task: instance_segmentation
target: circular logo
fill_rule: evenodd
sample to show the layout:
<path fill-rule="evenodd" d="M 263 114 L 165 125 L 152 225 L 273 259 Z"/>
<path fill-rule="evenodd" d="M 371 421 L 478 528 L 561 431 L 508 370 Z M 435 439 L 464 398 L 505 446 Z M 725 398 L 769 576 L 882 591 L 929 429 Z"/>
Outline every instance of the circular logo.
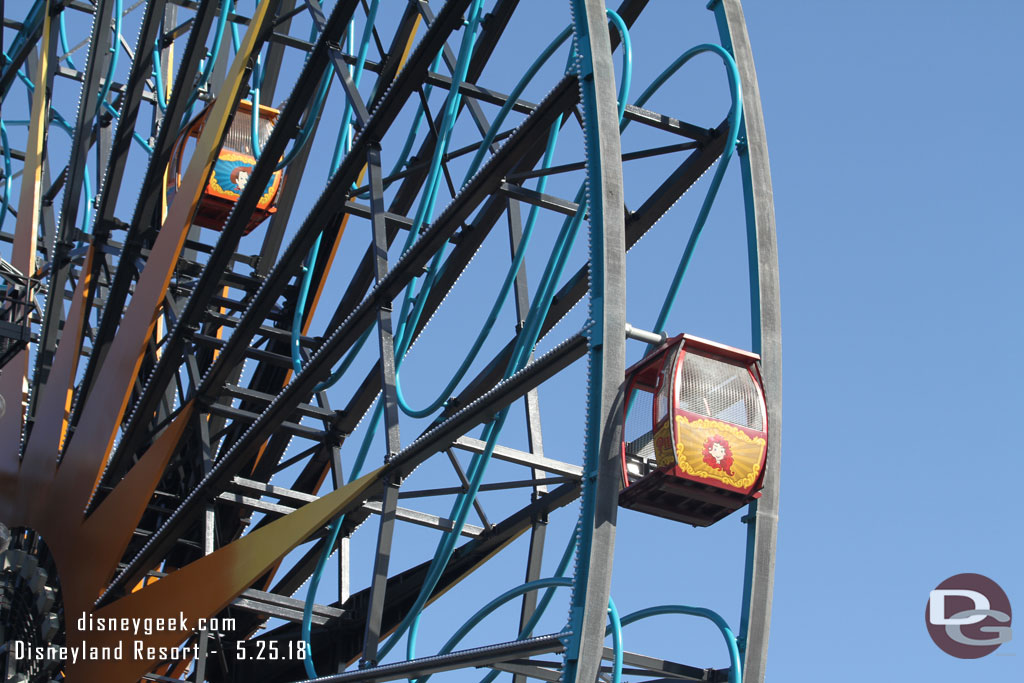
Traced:
<path fill-rule="evenodd" d="M 976 659 L 992 653 L 1003 643 L 1011 640 L 1011 610 L 1008 597 L 998 584 L 983 575 L 970 573 L 956 575 L 944 581 L 931 591 L 925 613 L 926 624 L 929 634 L 938 647 L 951 656 L 966 659 Z"/>

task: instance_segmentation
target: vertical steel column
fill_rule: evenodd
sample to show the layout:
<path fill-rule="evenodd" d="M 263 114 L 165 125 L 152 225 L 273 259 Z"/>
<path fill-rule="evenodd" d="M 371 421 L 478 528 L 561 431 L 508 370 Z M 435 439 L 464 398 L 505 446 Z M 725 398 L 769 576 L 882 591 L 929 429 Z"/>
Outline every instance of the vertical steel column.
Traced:
<path fill-rule="evenodd" d="M 604 2 L 600 0 L 572 0 L 572 4 L 579 71 L 587 161 L 587 181 L 590 218 L 590 261 L 589 386 L 579 538 L 568 629 L 574 633 L 566 649 L 562 680 L 575 683 L 593 683 L 600 672 L 613 561 L 619 482 L 618 461 L 622 416 L 617 406 L 625 369 L 625 229 L 620 140 L 614 67 Z"/>
<path fill-rule="evenodd" d="M 161 77 L 165 86 L 165 91 L 164 95 L 167 99 L 171 98 L 174 81 L 173 74 L 173 65 L 174 45 L 172 41 L 168 45 L 159 44 L 160 64 L 163 70 Z M 169 2 L 163 9 L 163 27 L 175 27 L 177 23 L 177 6 Z M 164 120 L 164 113 L 159 105 L 153 107 L 152 119 L 151 136 L 155 138 L 156 134 Z M 161 203 L 163 204 L 164 191 L 161 187 Z M 153 94 L 159 97 L 154 83 Z M 141 43 L 136 49 L 145 48 L 145 44 Z M 166 184 L 166 176 L 167 170 L 165 169 L 164 183 Z M 174 122 L 173 125 L 177 126 L 180 122 Z M 167 105 L 166 101 L 162 104 Z"/>
<path fill-rule="evenodd" d="M 193 417 L 195 432 L 200 452 L 202 472 L 204 476 L 212 469 L 214 458 L 210 435 L 209 414 L 197 409 Z M 212 554 L 215 549 L 215 528 L 216 520 L 214 506 L 207 505 L 204 512 L 202 523 L 203 551 L 204 556 Z M 211 633 L 207 630 L 199 631 L 198 654 L 195 665 L 195 680 L 199 683 L 205 680 Z M 186 367 L 190 382 L 194 386 L 199 380 L 201 373 L 196 357 L 191 353 L 187 353 L 185 359 Z"/>
<path fill-rule="evenodd" d="M 71 263 L 67 256 L 74 244 L 71 240 L 77 219 L 83 183 L 87 168 L 90 139 L 96 118 L 101 76 L 105 76 L 109 54 L 99 55 L 100 50 L 111 42 L 113 34 L 110 18 L 113 3 L 108 0 L 100 0 L 96 6 L 92 30 L 92 44 L 90 48 L 73 136 L 58 224 L 55 231 L 44 317 L 39 334 L 35 366 L 35 378 L 39 385 L 44 385 L 52 363 L 59 329 L 64 318 L 64 296 Z M 35 404 L 34 398 L 29 408 L 29 421 L 33 419 Z M 86 206 L 84 212 L 89 213 L 92 207 Z M 121 49 L 117 43 L 115 49 Z"/>
<path fill-rule="evenodd" d="M 45 157 L 46 139 L 49 117 L 52 79 L 54 70 L 57 23 L 51 16 L 51 5 L 48 0 L 43 7 L 42 35 L 39 45 L 40 56 L 35 80 L 36 86 L 31 99 L 31 119 L 22 176 L 11 262 L 25 277 L 32 278 L 35 273 L 42 194 L 42 170 Z M 6 402 L 6 413 L 0 420 L 0 443 L 21 444 L 26 399 L 25 386 L 29 362 L 29 353 L 27 348 L 20 351 L 5 367 L 0 377 L 0 393 Z M 15 470 L 19 448 L 11 448 Z M 4 462 L 3 473 L 7 474 L 11 461 Z"/>
<path fill-rule="evenodd" d="M 338 541 L 338 602 L 341 606 L 348 600 L 351 594 L 350 559 L 350 537 L 346 535 L 340 535 Z M 345 484 L 342 466 L 340 447 L 337 441 L 323 447 L 330 448 L 331 454 L 330 460 L 331 464 L 332 478 L 335 489 L 341 488 Z M 320 392 L 318 396 L 322 407 L 328 407 L 326 392 Z M 325 430 L 329 428 L 325 420 Z"/>
<path fill-rule="evenodd" d="M 364 638 L 361 666 L 376 665 L 391 548 L 400 482 L 387 477 L 385 481 L 380 527 L 370 592 L 370 600 Z M 381 399 L 384 403 L 386 450 L 385 463 L 398 454 L 400 447 L 395 361 L 390 301 L 378 306 L 377 314 L 382 390 Z M 371 216 L 374 256 L 373 261 L 375 281 L 379 285 L 388 271 L 384 197 L 379 144 L 370 143 L 367 154 L 367 164 L 371 197 Z"/>
<path fill-rule="evenodd" d="M 781 419 L 781 334 L 777 252 L 773 197 L 763 115 L 753 58 L 740 0 L 713 0 L 708 5 L 715 13 L 722 43 L 734 56 L 740 75 L 743 92 L 743 114 L 738 151 L 741 164 L 749 248 L 753 349 L 761 355 L 761 368 L 765 386 L 769 431 L 768 451 L 761 498 L 750 505 L 747 517 L 747 553 L 739 640 L 743 659 L 744 681 L 758 683 L 764 680 L 772 601 L 778 517 Z"/>
<path fill-rule="evenodd" d="M 531 520 L 530 541 L 524 582 L 530 582 L 540 578 L 547 523 L 547 514 L 539 513 Z M 534 455 L 543 457 L 540 416 L 537 390 L 533 389 L 524 396 L 524 403 L 529 451 Z M 521 333 L 530 306 L 525 259 L 514 281 L 514 299 L 516 310 L 516 333 Z M 510 242 L 511 258 L 514 258 L 522 240 L 522 227 L 520 205 L 518 201 L 509 199 L 507 212 Z M 523 595 L 519 627 L 520 633 L 536 609 L 537 592 L 531 591 Z M 545 484 L 537 484 L 533 487 L 532 500 L 536 500 L 548 490 Z M 531 479 L 540 480 L 546 478 L 546 471 L 531 467 Z M 514 683 L 526 683 L 526 675 L 516 673 L 513 678 Z"/>
<path fill-rule="evenodd" d="M 208 416 L 197 410 L 196 417 L 200 446 L 202 451 L 203 471 L 205 476 L 213 466 L 213 456 L 210 438 Z M 203 521 L 203 550 L 204 556 L 212 554 L 215 549 L 216 515 L 213 505 L 207 505 L 204 512 Z M 211 631 L 204 630 L 199 633 L 199 645 L 195 667 L 196 675 L 196 681 L 200 683 L 205 680 L 205 673 L 210 643 Z M 195 360 L 191 359 L 190 367 L 195 365 Z"/>
<path fill-rule="evenodd" d="M 205 54 L 205 41 L 213 22 L 217 3 L 203 3 L 198 8 L 181 65 L 175 79 L 165 117 L 165 125 L 161 126 L 142 183 L 139 197 L 118 263 L 95 334 L 95 342 L 78 389 L 78 395 L 71 417 L 72 429 L 76 428 L 99 367 L 103 364 L 123 315 L 125 302 L 137 274 L 135 260 L 143 247 L 151 246 L 153 242 L 141 239 L 142 234 L 152 238 L 159 226 L 154 224 L 154 217 L 158 210 L 164 176 L 178 132 L 177 125 L 185 115 L 185 105 L 198 71 L 201 52 Z M 126 102 L 119 121 L 117 137 L 108 176 L 104 181 L 97 218 L 94 242 L 105 245 L 114 223 L 114 212 L 132 139 L 131 134 L 138 116 L 138 102 L 153 65 L 151 50 L 138 50 L 133 61 Z M 159 34 L 159 15 L 149 11 L 156 3 L 150 3 L 140 40 L 149 32 L 154 42 Z"/>

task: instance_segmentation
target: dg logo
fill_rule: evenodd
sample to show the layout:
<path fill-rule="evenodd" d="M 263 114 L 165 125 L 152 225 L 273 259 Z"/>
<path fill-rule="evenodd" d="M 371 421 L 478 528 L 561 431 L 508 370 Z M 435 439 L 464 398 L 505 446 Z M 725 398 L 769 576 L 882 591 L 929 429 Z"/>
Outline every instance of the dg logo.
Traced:
<path fill-rule="evenodd" d="M 944 581 L 930 593 L 925 616 L 929 634 L 938 647 L 948 654 L 962 659 L 976 659 L 990 654 L 1002 644 L 1011 640 L 1011 620 L 1012 614 L 1008 597 L 998 584 L 986 577 L 978 574 L 967 573 L 954 576 Z"/>

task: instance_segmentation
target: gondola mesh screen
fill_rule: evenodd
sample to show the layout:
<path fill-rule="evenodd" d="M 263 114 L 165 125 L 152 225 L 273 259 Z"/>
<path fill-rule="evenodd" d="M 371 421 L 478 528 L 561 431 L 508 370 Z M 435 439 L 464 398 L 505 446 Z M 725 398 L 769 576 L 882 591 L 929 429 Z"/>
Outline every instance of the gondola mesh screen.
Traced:
<path fill-rule="evenodd" d="M 654 457 L 652 418 L 653 394 L 643 390 L 633 390 L 627 397 L 628 402 L 632 396 L 625 423 L 626 453 L 647 459 Z"/>
<path fill-rule="evenodd" d="M 682 368 L 678 389 L 678 407 L 683 410 L 736 424 L 759 431 L 764 428 L 758 391 L 750 372 L 744 367 L 707 357 L 688 351 L 683 358 Z"/>

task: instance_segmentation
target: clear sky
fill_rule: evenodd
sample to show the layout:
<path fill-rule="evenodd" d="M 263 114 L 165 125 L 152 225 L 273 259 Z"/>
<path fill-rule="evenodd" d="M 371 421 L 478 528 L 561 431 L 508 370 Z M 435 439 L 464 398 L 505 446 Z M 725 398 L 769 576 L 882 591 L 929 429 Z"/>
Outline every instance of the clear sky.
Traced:
<path fill-rule="evenodd" d="M 784 341 L 783 491 L 768 681 L 1022 680 L 1024 663 L 1020 637 L 981 660 L 957 660 L 940 652 L 926 635 L 923 616 L 929 590 L 952 574 L 983 573 L 1002 585 L 1017 610 L 1024 602 L 1018 491 L 1024 472 L 1019 442 L 1022 371 L 1013 351 L 1022 333 L 1019 297 L 1024 224 L 1019 210 L 1022 144 L 1011 123 L 1021 108 L 1019 30 L 1023 16 L 1019 2 L 745 3 L 765 112 L 778 222 Z"/>
<path fill-rule="evenodd" d="M 1023 331 L 1018 301 L 1024 231 L 1019 205 L 1023 144 L 1012 123 L 1021 110 L 1019 33 L 1024 11 L 1018 2 L 748 2 L 744 7 L 761 89 L 774 187 L 781 279 L 783 363 L 782 498 L 767 682 L 894 680 L 1024 680 L 1024 635 L 981 660 L 960 661 L 941 652 L 928 637 L 923 618 L 929 591 L 954 573 L 979 572 L 1001 584 L 1015 607 L 1024 610 L 1024 588 L 1017 499 L 1024 477 L 1020 439 L 1023 373 L 1013 348 Z M 743 527 L 737 514 L 708 529 L 697 529 L 625 511 L 620 516 L 613 593 L 623 613 L 658 603 L 692 604 L 717 609 L 737 627 L 742 575 Z M 750 333 L 738 164 L 733 165 L 724 183 L 667 331 L 693 333 L 749 349 Z M 415 348 L 405 371 L 413 405 L 432 399 L 451 371 L 442 365 L 468 347 L 508 263 L 508 241 L 489 240 Z M 649 328 L 709 181 L 709 173 L 629 255 L 629 322 Z M 661 69 L 693 44 L 718 41 L 714 21 L 702 2 L 654 0 L 632 32 L 636 61 L 631 102 Z M 477 606 L 522 581 L 523 540 L 425 613 L 419 654 L 432 654 Z M 706 56 L 692 62 L 649 105 L 659 111 L 707 126 L 718 125 L 729 106 L 721 64 Z M 522 0 L 528 17 L 511 25 L 520 42 L 502 47 L 480 82 L 506 93 L 538 51 L 570 20 L 565 3 Z M 720 638 L 708 627 L 663 618 L 628 628 L 625 647 L 698 666 L 727 665 Z M 546 452 L 552 457 L 580 462 L 585 362 L 580 362 L 559 382 L 541 390 Z M 679 158 L 627 163 L 625 179 L 627 205 L 636 207 Z M 294 225 L 321 193 L 334 132 L 316 137 L 317 151 L 305 175 Z M 393 570 L 428 559 L 438 534 L 400 530 Z M 328 292 L 344 285 L 368 238 L 364 222 L 343 240 Z M 556 563 L 577 515 L 574 507 L 552 521 L 544 574 Z M 511 639 L 512 607 L 467 640 L 466 646 Z M 566 60 L 564 48 L 523 96 L 538 102 L 557 79 Z M 560 223 L 560 217 L 544 216 L 529 258 L 544 259 Z M 374 343 L 331 396 L 343 403 L 376 354 Z M 586 312 L 579 305 L 540 346 L 543 351 L 579 329 Z M 626 151 L 678 141 L 646 134 L 634 125 L 623 139 Z M 353 552 L 370 558 L 377 525 L 373 518 L 353 540 Z M 554 163 L 580 159 L 580 135 L 568 131 Z M 451 471 L 418 469 L 416 486 L 451 485 Z M 565 623 L 565 600 L 561 597 L 538 632 L 557 630 Z M 503 331 L 483 348 L 487 358 L 509 338 L 512 312 L 505 306 Z M 57 95 L 64 116 L 73 122 L 75 94 L 61 81 Z M 553 179 L 549 191 L 571 198 L 581 176 Z M 513 413 L 506 445 L 524 446 L 522 418 Z M 88 31 L 79 14 L 68 12 L 73 44 Z M 452 147 L 475 141 L 476 129 L 465 123 L 455 134 Z M 370 564 L 360 559 L 352 579 L 357 589 L 366 584 Z M 127 218 L 138 193 L 123 191 L 118 217 Z M 24 95 L 5 107 L 5 119 L 23 117 Z M 313 334 L 320 334 L 334 307 L 326 305 L 314 320 Z M 586 240 L 581 238 L 566 273 L 583 263 Z M 408 445 L 422 427 L 403 421 L 403 444 Z M 51 135 L 54 157 L 66 152 L 66 137 Z M 485 496 L 499 520 L 507 498 Z M 333 601 L 337 591 L 327 580 L 317 601 Z M 342 455 L 350 463 L 366 420 Z M 130 44 L 137 33 L 138 11 L 124 28 Z M 543 261 L 533 260 L 529 274 L 534 292 Z M 385 1 L 380 24 L 391 26 L 394 8 Z M 328 106 L 340 116 L 341 96 L 336 87 Z M 630 341 L 628 362 L 639 359 L 643 346 Z M 243 248 L 258 249 L 259 232 L 243 241 Z M 425 500 L 421 508 L 447 515 L 448 499 L 435 510 Z M 135 149 L 133 162 L 140 178 L 144 155 Z M 16 148 L 25 131 L 11 132 Z"/>

